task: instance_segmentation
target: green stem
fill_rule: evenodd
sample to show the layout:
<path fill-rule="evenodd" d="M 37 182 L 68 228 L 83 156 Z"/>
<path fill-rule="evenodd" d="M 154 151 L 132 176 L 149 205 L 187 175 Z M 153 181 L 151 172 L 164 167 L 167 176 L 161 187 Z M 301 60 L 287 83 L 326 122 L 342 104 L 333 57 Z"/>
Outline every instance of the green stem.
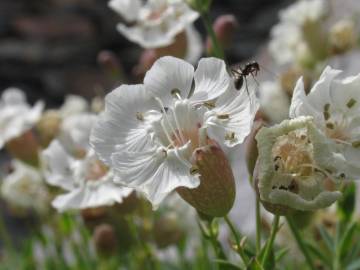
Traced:
<path fill-rule="evenodd" d="M 5 247 L 7 252 L 11 253 L 15 250 L 14 249 L 11 238 L 10 239 L 10 234 L 7 229 L 4 219 L 4 217 L 0 215 L 0 236 L 3 242 L 3 246 Z"/>
<path fill-rule="evenodd" d="M 316 270 L 316 269 L 313 263 L 310 255 L 303 241 L 302 237 L 293 220 L 288 216 L 287 218 L 286 216 L 287 222 L 296 240 L 298 245 L 304 256 L 308 265 L 311 270 Z"/>
<path fill-rule="evenodd" d="M 224 220 L 225 220 L 228 226 L 234 237 L 236 244 L 236 250 L 242 259 L 245 265 L 249 264 L 248 263 L 248 259 L 245 254 L 243 248 L 241 247 L 240 238 L 237 231 L 236 231 L 235 227 L 232 223 L 228 216 L 224 216 Z"/>
<path fill-rule="evenodd" d="M 205 12 L 201 14 L 202 19 L 207 31 L 208 35 L 210 36 L 213 47 L 214 56 L 221 59 L 224 59 L 224 52 L 220 45 L 220 44 L 213 29 L 209 14 L 207 13 L 209 12 Z"/>
<path fill-rule="evenodd" d="M 209 240 L 213 248 L 216 258 L 223 261 L 227 261 L 227 258 L 221 244 L 218 240 L 217 237 L 217 233 L 214 232 L 213 227 L 212 221 L 206 221 L 206 222 L 202 223 L 202 221 L 199 221 L 198 224 L 204 238 L 205 239 Z M 223 270 L 227 269 L 227 267 L 223 265 L 219 265 L 220 270 L 224 269 Z M 206 223 L 206 229 L 205 227 L 205 223 Z"/>
<path fill-rule="evenodd" d="M 141 239 L 140 238 L 137 227 L 136 226 L 134 220 L 130 217 L 128 217 L 127 222 L 129 226 L 130 231 L 135 240 L 136 244 L 138 248 L 143 250 L 146 255 L 148 260 L 147 269 L 156 270 L 160 269 L 159 268 L 158 262 L 150 245 L 145 241 Z"/>
<path fill-rule="evenodd" d="M 259 254 L 261 249 L 261 221 L 260 204 L 259 198 L 257 195 L 256 197 L 256 253 Z"/>
<path fill-rule="evenodd" d="M 265 251 L 261 261 L 261 265 L 264 267 L 270 255 L 270 253 L 272 249 L 276 234 L 277 234 L 279 222 L 280 217 L 277 215 L 275 215 L 272 226 L 270 237 L 266 245 Z"/>

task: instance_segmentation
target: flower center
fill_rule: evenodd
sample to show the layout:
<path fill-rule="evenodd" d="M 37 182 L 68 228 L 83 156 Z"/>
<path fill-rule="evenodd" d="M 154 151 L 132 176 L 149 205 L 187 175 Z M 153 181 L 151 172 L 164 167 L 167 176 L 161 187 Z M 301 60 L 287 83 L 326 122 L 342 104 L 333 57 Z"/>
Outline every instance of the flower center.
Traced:
<path fill-rule="evenodd" d="M 308 137 L 306 129 L 301 129 L 292 131 L 285 135 L 280 136 L 275 143 L 272 150 L 272 155 L 274 163 L 274 167 L 275 171 L 285 174 L 289 174 L 295 177 L 305 178 L 312 175 L 314 169 L 312 165 L 314 164 L 313 155 L 313 145 Z"/>

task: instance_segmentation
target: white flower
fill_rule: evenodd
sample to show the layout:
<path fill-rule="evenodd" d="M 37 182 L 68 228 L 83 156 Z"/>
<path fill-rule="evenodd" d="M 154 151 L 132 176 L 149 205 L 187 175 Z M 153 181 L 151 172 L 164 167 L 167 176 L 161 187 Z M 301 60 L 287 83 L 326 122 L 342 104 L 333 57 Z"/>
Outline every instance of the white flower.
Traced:
<path fill-rule="evenodd" d="M 80 113 L 78 114 L 72 115 L 65 118 L 63 120 L 60 127 L 60 131 L 58 136 L 58 140 L 62 143 L 63 147 L 71 154 L 75 156 L 82 155 L 88 152 L 90 148 L 89 141 L 91 130 L 93 126 L 97 119 L 97 115 L 90 113 Z"/>
<path fill-rule="evenodd" d="M 4 91 L 1 97 L 0 104 L 0 149 L 10 140 L 18 137 L 33 127 L 34 125 L 39 119 L 44 106 L 43 102 L 40 101 L 36 103 L 34 107 L 32 107 L 26 103 L 26 99 L 24 94 L 21 90 L 14 88 L 9 88 Z"/>
<path fill-rule="evenodd" d="M 78 114 L 83 113 L 89 110 L 89 105 L 87 101 L 83 97 L 75 95 L 66 95 L 64 103 L 59 110 L 60 115 L 64 118 L 68 117 L 69 116 Z"/>
<path fill-rule="evenodd" d="M 295 3 L 284 10 L 280 11 L 280 21 L 291 23 L 295 25 L 302 26 L 308 21 L 314 22 L 319 20 L 326 15 L 328 11 L 326 1 L 324 0 L 302 0 Z"/>
<path fill-rule="evenodd" d="M 5 177 L 2 184 L 1 189 L 2 197 L 11 205 L 18 208 L 25 209 L 31 209 L 37 211 L 35 212 L 44 213 L 48 209 L 50 198 L 47 188 L 40 172 L 34 168 L 23 163 L 15 159 L 12 164 L 14 171 Z"/>
<path fill-rule="evenodd" d="M 60 211 L 64 211 L 70 209 L 80 209 L 111 205 L 116 202 L 121 203 L 133 190 L 119 186 L 113 183 L 113 174 L 96 156 L 91 149 L 83 159 L 76 159 L 67 153 L 59 141 L 55 140 L 50 145 L 43 153 L 44 163 L 46 164 L 45 169 L 45 174 L 47 182 L 52 185 L 60 187 L 68 192 L 66 194 L 57 196 L 51 204 Z"/>
<path fill-rule="evenodd" d="M 297 57 L 298 52 L 300 48 L 304 42 L 302 38 L 301 30 L 296 26 L 290 24 L 280 23 L 276 25 L 271 29 L 271 39 L 269 43 L 269 51 L 274 59 L 275 59 L 277 63 L 281 65 L 293 62 Z"/>
<path fill-rule="evenodd" d="M 278 82 L 272 81 L 265 81 L 260 84 L 259 91 L 259 97 L 261 109 L 266 115 L 270 120 L 271 122 L 278 123 L 283 120 L 288 118 L 289 111 L 290 101 L 288 96 L 284 90 L 282 90 L 281 86 Z"/>
<path fill-rule="evenodd" d="M 258 105 L 253 94 L 249 97 L 244 89 L 236 92 L 231 78 L 227 72 L 225 64 L 222 60 L 211 58 L 201 59 L 195 72 L 193 66 L 182 60 L 172 57 L 163 57 L 156 61 L 152 68 L 146 74 L 143 85 L 122 85 L 107 95 L 106 100 L 105 111 L 100 120 L 94 127 L 90 141 L 100 158 L 115 171 L 117 181 L 144 193 L 155 207 L 172 191 L 178 187 L 196 188 L 199 184 L 199 177 L 198 170 L 192 165 L 192 156 L 196 149 L 209 143 L 209 138 L 221 145 L 232 146 L 241 143 L 248 134 Z"/>
<path fill-rule="evenodd" d="M 279 65 L 286 64 L 294 62 L 300 58 L 300 60 L 308 55 L 308 53 L 303 53 L 309 51 L 308 45 L 303 36 L 303 26 L 307 23 L 312 23 L 320 21 L 328 12 L 326 1 L 322 0 L 301 0 L 285 9 L 280 12 L 280 22 L 271 29 L 271 39 L 269 45 L 269 51 Z"/>
<path fill-rule="evenodd" d="M 336 172 L 336 176 L 341 178 L 356 179 L 360 179 L 360 83 L 360 74 L 356 76 L 348 77 L 344 79 L 335 79 L 342 72 L 339 70 L 335 70 L 330 67 L 326 67 L 319 79 L 312 88 L 308 95 L 305 94 L 303 79 L 300 79 L 296 84 L 290 109 L 290 117 L 293 118 L 303 115 L 308 115 L 313 116 L 316 123 L 322 130 L 324 134 L 334 142 L 334 155 L 338 163 L 338 167 Z"/>
<path fill-rule="evenodd" d="M 178 0 L 149 0 L 144 4 L 142 4 L 141 0 L 111 0 L 109 3 L 109 7 L 120 14 L 123 17 L 127 24 L 121 23 L 118 24 L 117 29 L 130 40 L 140 45 L 145 48 L 154 48 L 167 46 L 174 42 L 174 39 L 176 35 L 183 31 L 198 18 L 199 14 L 189 8 L 184 1 Z"/>
<path fill-rule="evenodd" d="M 329 206 L 341 196 L 340 192 L 335 190 L 335 184 L 329 176 L 328 171 L 334 169 L 334 166 L 328 141 L 324 135 L 315 127 L 312 117 L 300 117 L 290 120 L 285 120 L 281 123 L 272 127 L 268 128 L 263 127 L 258 133 L 256 137 L 258 144 L 259 155 L 258 162 L 258 187 L 261 199 L 267 209 L 272 209 L 266 203 L 277 205 L 287 208 L 305 211 L 314 210 Z"/>

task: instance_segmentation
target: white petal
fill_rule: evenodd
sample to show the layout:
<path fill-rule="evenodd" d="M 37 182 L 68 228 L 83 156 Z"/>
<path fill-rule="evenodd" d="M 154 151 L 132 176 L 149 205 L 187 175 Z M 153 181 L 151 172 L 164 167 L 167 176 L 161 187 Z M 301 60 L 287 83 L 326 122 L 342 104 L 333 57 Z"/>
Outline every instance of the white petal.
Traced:
<path fill-rule="evenodd" d="M 153 96 L 161 98 L 166 107 L 172 103 L 174 99 L 173 92 L 174 89 L 179 89 L 181 98 L 187 98 L 190 92 L 194 74 L 194 69 L 192 65 L 188 63 L 183 60 L 169 56 L 165 56 L 167 57 L 162 57 L 155 62 L 150 70 L 146 74 L 144 79 L 144 83 L 146 88 Z"/>
<path fill-rule="evenodd" d="M 191 25 L 186 28 L 186 35 L 187 43 L 186 54 L 184 58 L 189 63 L 193 64 L 197 63 L 201 56 L 204 48 L 203 47 L 203 43 L 201 39 L 200 33 L 196 30 L 194 26 Z"/>
<path fill-rule="evenodd" d="M 98 118 L 98 116 L 94 114 L 88 113 L 80 113 L 66 117 L 63 121 L 61 125 L 61 132 L 59 136 L 59 139 L 70 153 L 79 149 L 84 150 L 88 150 L 90 145 L 89 144 L 89 139 L 92 128 Z"/>
<path fill-rule="evenodd" d="M 289 112 L 289 113 L 290 118 L 295 118 L 301 116 L 307 115 L 308 116 L 312 116 L 316 118 L 321 118 L 322 116 L 322 112 L 323 108 L 319 111 L 318 112 L 318 108 L 313 108 L 309 103 L 305 92 L 303 78 L 301 77 L 297 82 L 294 89 L 290 107 Z"/>
<path fill-rule="evenodd" d="M 150 49 L 169 46 L 174 42 L 174 36 L 165 35 L 161 28 L 157 27 L 151 27 L 145 28 L 141 25 L 137 25 L 129 27 L 123 24 L 119 23 L 117 26 L 117 30 L 127 38 L 131 41 L 138 44 L 142 47 L 146 49 Z"/>
<path fill-rule="evenodd" d="M 192 102 L 199 103 L 215 99 L 224 93 L 230 87 L 232 80 L 226 69 L 225 61 L 215 58 L 202 58 L 199 62 L 198 66 L 195 72 L 194 78 L 195 82 L 195 89 L 193 94 L 190 99 Z"/>
<path fill-rule="evenodd" d="M 99 117 L 99 121 L 94 126 L 90 139 L 90 143 L 103 162 L 111 166 L 111 155 L 116 151 L 120 151 L 121 148 L 127 151 L 139 151 L 145 149 L 149 145 L 150 141 L 148 130 L 150 123 L 153 118 L 160 117 L 161 113 L 151 112 L 148 111 L 155 107 L 153 98 L 148 95 L 143 85 L 122 85 L 106 96 L 105 103 L 105 112 Z"/>
<path fill-rule="evenodd" d="M 191 188 L 197 187 L 200 183 L 198 177 L 190 175 L 190 169 L 191 165 L 186 163 L 182 158 L 183 153 L 188 151 L 189 144 L 188 144 L 179 149 L 173 150 L 168 150 L 167 155 L 160 149 L 154 149 L 151 151 L 140 153 L 117 153 L 113 155 L 114 168 L 118 176 L 117 181 L 122 184 L 133 188 L 145 194 L 148 200 L 150 200 L 154 208 L 156 208 L 166 196 L 176 188 L 181 186 Z"/>
<path fill-rule="evenodd" d="M 139 11 L 141 7 L 141 1 L 139 0 L 112 0 L 108 2 L 108 6 L 116 12 L 123 16 L 126 21 L 131 22 L 136 20 L 139 14 Z"/>
<path fill-rule="evenodd" d="M 251 91 L 249 96 L 245 91 L 238 91 L 233 87 L 217 100 L 215 108 L 205 114 L 205 125 L 209 128 L 207 128 L 209 136 L 214 139 L 219 143 L 222 143 L 229 147 L 242 143 L 246 136 L 250 133 L 254 118 L 259 106 L 258 101 L 253 90 Z M 220 115 L 228 115 L 229 119 L 221 119 Z M 225 138 L 231 134 L 232 132 L 234 136 L 234 139 L 229 139 Z"/>
<path fill-rule="evenodd" d="M 111 182 L 107 182 L 97 186 L 96 187 L 92 186 L 86 185 L 80 188 L 75 189 L 70 192 L 66 194 L 57 196 L 51 204 L 61 212 L 71 209 L 81 209 L 112 205 L 116 202 L 121 203 L 132 191 L 132 189 L 117 186 Z"/>
<path fill-rule="evenodd" d="M 272 203 L 285 205 L 291 208 L 296 209 L 303 211 L 310 211 L 319 209 L 324 208 L 329 206 L 341 197 L 342 193 L 338 191 L 331 192 L 329 191 L 324 191 L 320 193 L 312 200 L 306 200 L 297 195 L 297 194 L 286 191 L 280 190 L 275 190 L 270 193 L 269 197 Z"/>
<path fill-rule="evenodd" d="M 360 73 L 359 75 L 346 78 L 342 80 L 334 80 L 331 86 L 330 90 L 330 94 L 332 103 L 336 108 L 341 110 L 345 112 L 350 111 L 353 113 L 359 113 L 360 111 Z M 348 105 L 352 99 L 354 103 L 349 109 Z"/>
<path fill-rule="evenodd" d="M 330 87 L 333 82 L 334 78 L 340 74 L 341 72 L 340 70 L 336 70 L 331 68 L 332 67 L 327 66 L 324 70 L 319 79 L 314 85 L 311 90 L 307 97 L 307 99 L 309 103 L 313 108 L 318 110 L 322 112 L 325 104 L 330 102 Z"/>
<path fill-rule="evenodd" d="M 44 172 L 46 181 L 50 184 L 56 186 L 60 187 L 66 190 L 70 190 L 74 188 L 74 181 L 72 173 L 71 166 L 75 161 L 65 150 L 58 140 L 54 140 L 42 153 L 42 157 L 45 165 Z"/>

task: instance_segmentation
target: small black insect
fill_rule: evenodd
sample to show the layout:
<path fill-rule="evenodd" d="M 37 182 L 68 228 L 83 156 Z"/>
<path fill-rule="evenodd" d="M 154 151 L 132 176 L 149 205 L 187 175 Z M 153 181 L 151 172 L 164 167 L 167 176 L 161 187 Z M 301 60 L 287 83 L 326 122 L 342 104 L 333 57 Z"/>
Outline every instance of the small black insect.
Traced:
<path fill-rule="evenodd" d="M 237 65 L 233 67 L 231 67 L 231 73 L 234 80 L 235 87 L 238 91 L 239 90 L 241 89 L 245 80 L 246 90 L 248 92 L 247 82 L 246 77 L 250 75 L 254 78 L 260 70 L 260 66 L 257 62 L 253 61 L 248 63 L 246 65 L 242 67 L 239 65 Z"/>

